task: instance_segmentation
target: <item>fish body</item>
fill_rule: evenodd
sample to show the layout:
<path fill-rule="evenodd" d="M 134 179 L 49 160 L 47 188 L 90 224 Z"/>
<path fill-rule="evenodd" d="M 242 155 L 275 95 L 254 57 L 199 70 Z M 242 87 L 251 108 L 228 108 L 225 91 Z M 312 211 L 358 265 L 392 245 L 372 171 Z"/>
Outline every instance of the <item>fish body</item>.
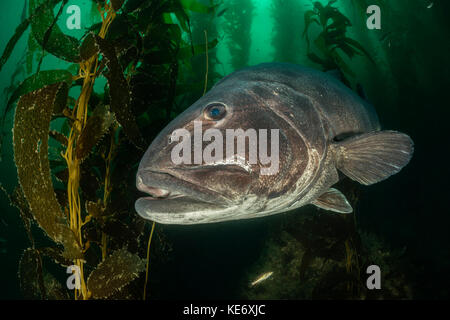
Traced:
<path fill-rule="evenodd" d="M 252 287 L 259 284 L 264 281 L 270 278 L 273 274 L 273 272 L 268 272 L 264 273 L 258 277 L 252 282 L 251 281 L 250 287 Z"/>
<path fill-rule="evenodd" d="M 135 204 L 136 211 L 143 218 L 166 224 L 189 224 L 206 223 L 262 217 L 295 209 L 310 204 L 326 210 L 342 213 L 353 212 L 343 193 L 331 187 L 339 181 L 339 172 L 364 185 L 376 183 L 396 173 L 409 162 L 413 151 L 413 142 L 407 135 L 394 131 L 380 131 L 380 123 L 373 107 L 334 77 L 316 70 L 291 64 L 277 63 L 266 63 L 236 71 L 222 79 L 206 94 L 171 122 L 153 141 L 141 160 L 136 177 L 137 188 L 151 196 L 138 199 Z M 232 129 L 241 129 L 247 142 L 245 153 L 228 153 L 229 149 L 239 150 L 236 140 L 232 143 L 218 139 Z M 261 157 L 255 162 L 250 162 L 252 139 L 251 132 L 256 132 L 259 152 L 264 149 L 275 156 L 269 162 Z M 201 157 L 196 146 L 206 152 L 215 140 L 215 146 L 223 146 L 223 156 L 212 153 L 219 156 L 213 161 Z M 174 155 L 185 157 L 193 163 L 174 163 Z M 179 128 L 185 135 L 181 138 L 174 134 Z M 217 134 L 213 139 L 207 132 Z M 181 142 L 186 143 L 179 153 Z M 268 144 L 261 143 L 266 138 Z M 199 138 L 198 133 L 205 134 Z"/>

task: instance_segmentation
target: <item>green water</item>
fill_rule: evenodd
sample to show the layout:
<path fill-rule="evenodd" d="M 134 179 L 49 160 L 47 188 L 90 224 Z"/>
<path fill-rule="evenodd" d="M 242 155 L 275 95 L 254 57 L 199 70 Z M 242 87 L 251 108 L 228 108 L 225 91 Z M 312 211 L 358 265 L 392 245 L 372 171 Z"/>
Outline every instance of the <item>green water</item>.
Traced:
<path fill-rule="evenodd" d="M 377 111 L 382 127 L 407 133 L 415 142 L 415 152 L 411 162 L 398 174 L 379 184 L 361 188 L 356 215 L 358 229 L 369 236 L 362 238 L 393 257 L 385 267 L 389 270 L 386 281 L 391 284 L 397 279 L 399 293 L 392 298 L 407 299 L 448 299 L 450 283 L 450 234 L 447 229 L 450 221 L 447 207 L 449 169 L 448 162 L 448 95 L 450 72 L 449 2 L 444 0 L 395 0 L 391 1 L 339 0 L 333 5 L 351 21 L 352 26 L 347 28 L 346 36 L 357 41 L 369 54 L 373 62 L 364 54 L 350 58 L 341 52 L 341 56 L 354 75 L 344 73 L 350 87 L 354 90 L 359 84 Z M 278 238 L 293 215 L 303 214 L 300 208 L 295 212 L 261 219 L 192 226 L 159 226 L 171 250 L 151 274 L 152 298 L 246 298 L 293 299 L 312 298 L 303 291 L 295 289 L 281 290 L 290 277 L 273 278 L 268 288 L 253 292 L 248 290 L 248 282 L 269 269 L 282 267 L 269 256 L 288 259 L 282 263 L 295 269 L 297 256 L 284 255 L 279 252 L 295 251 L 292 238 Z M 308 47 L 303 34 L 305 27 L 304 13 L 313 8 L 313 0 L 224 0 L 215 12 L 227 9 L 219 16 L 190 12 L 193 44 L 203 44 L 206 29 L 209 41 L 217 39 L 218 45 L 209 51 L 209 87 L 220 78 L 242 67 L 273 61 L 295 63 L 323 70 L 323 66 L 312 61 L 308 56 Z M 9 205 L 6 195 L 0 191 L 0 298 L 5 299 L 23 299 L 17 276 L 19 259 L 29 243 L 17 210 Z M 30 29 L 18 41 L 10 58 L 0 72 L 1 104 L 5 105 L 10 92 L 2 90 L 17 85 L 28 76 L 23 61 Z M 6 116 L 0 166 L 0 183 L 11 192 L 17 184 L 11 133 L 14 111 Z M 24 2 L 8 0 L 0 3 L 1 28 L 0 51 L 4 48 L 20 22 Z M 67 5 L 77 4 L 81 9 L 81 30 L 68 30 L 65 23 L 69 15 L 63 12 L 57 24 L 64 33 L 80 39 L 86 28 L 100 21 L 90 1 L 71 1 Z M 192 72 L 181 69 L 177 84 L 181 86 L 188 78 L 204 81 L 206 60 L 203 54 L 192 59 Z M 368 30 L 366 23 L 368 16 L 365 11 L 369 4 L 378 4 L 381 10 L 381 29 Z M 180 112 L 201 96 L 202 92 L 197 90 L 176 99 L 175 113 Z M 68 68 L 70 64 L 48 54 L 42 59 L 41 70 Z M 55 277 L 65 282 L 65 268 L 50 266 Z M 309 30 L 310 39 L 315 39 L 322 30 L 314 23 Z M 102 93 L 107 82 L 103 77 L 96 82 L 95 92 Z M 69 92 L 75 99 L 80 90 L 75 88 Z M 46 244 L 48 239 L 38 237 L 39 244 Z M 183 38 L 189 42 L 189 36 L 183 32 Z M 130 181 L 134 180 L 134 173 L 130 174 Z M 207 6 L 211 1 L 201 0 Z M 36 72 L 36 59 L 32 71 Z M 156 134 L 151 131 L 149 139 Z M 392 297 L 388 294 L 379 297 Z"/>

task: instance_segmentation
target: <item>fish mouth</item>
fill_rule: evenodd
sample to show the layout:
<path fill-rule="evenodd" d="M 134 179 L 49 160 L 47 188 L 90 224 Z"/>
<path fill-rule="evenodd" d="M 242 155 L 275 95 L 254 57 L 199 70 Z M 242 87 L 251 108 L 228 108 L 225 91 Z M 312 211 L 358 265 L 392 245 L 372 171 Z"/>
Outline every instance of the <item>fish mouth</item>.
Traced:
<path fill-rule="evenodd" d="M 176 172 L 169 169 L 163 171 L 146 168 L 138 171 L 136 178 L 136 186 L 138 190 L 147 194 L 149 196 L 139 198 L 135 204 L 135 208 L 138 214 L 145 219 L 166 224 L 189 224 L 198 223 L 203 220 L 207 219 L 211 212 L 219 210 L 229 204 L 230 200 L 218 193 L 212 190 L 186 180 L 181 177 Z"/>

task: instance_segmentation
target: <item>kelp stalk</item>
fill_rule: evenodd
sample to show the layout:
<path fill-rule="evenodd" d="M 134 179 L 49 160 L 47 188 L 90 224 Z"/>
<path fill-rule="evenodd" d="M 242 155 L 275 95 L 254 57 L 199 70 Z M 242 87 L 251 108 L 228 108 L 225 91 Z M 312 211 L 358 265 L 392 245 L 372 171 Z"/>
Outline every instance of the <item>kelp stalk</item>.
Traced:
<path fill-rule="evenodd" d="M 67 191 L 69 207 L 69 215 L 70 227 L 76 235 L 80 246 L 86 250 L 83 243 L 81 227 L 90 220 L 87 217 L 85 221 L 82 220 L 79 190 L 80 182 L 80 168 L 81 160 L 76 157 L 75 149 L 77 141 L 86 124 L 88 112 L 88 103 L 94 86 L 98 64 L 98 54 L 85 61 L 80 62 L 80 73 L 79 78 L 83 78 L 83 84 L 80 95 L 74 108 L 72 114 L 74 122 L 70 132 L 67 149 L 63 156 L 67 163 L 69 175 L 67 187 Z M 105 38 L 107 32 L 109 27 L 116 16 L 116 14 L 112 6 L 105 3 L 105 10 L 98 7 L 103 21 L 98 37 Z M 79 267 L 80 275 L 81 288 L 75 290 L 75 299 L 89 299 L 90 295 L 88 291 L 84 277 L 83 266 L 83 259 L 76 259 L 75 264 Z"/>
<path fill-rule="evenodd" d="M 152 227 L 149 238 L 148 243 L 147 252 L 146 271 L 146 275 L 144 287 L 143 300 L 146 300 L 146 291 L 148 279 L 149 269 L 150 251 L 150 247 L 153 234 L 155 226 L 155 222 L 153 222 Z"/>

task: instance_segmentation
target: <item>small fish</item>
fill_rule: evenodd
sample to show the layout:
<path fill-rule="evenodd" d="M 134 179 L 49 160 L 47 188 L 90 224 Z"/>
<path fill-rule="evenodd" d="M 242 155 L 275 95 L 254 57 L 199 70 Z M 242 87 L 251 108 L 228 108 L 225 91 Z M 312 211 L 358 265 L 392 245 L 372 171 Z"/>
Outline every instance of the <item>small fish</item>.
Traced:
<path fill-rule="evenodd" d="M 431 9 L 433 7 L 434 3 L 432 1 L 427 7 L 427 9 Z"/>
<path fill-rule="evenodd" d="M 264 273 L 258 277 L 252 282 L 251 281 L 250 287 L 252 287 L 270 278 L 273 274 L 273 272 L 272 271 Z"/>

